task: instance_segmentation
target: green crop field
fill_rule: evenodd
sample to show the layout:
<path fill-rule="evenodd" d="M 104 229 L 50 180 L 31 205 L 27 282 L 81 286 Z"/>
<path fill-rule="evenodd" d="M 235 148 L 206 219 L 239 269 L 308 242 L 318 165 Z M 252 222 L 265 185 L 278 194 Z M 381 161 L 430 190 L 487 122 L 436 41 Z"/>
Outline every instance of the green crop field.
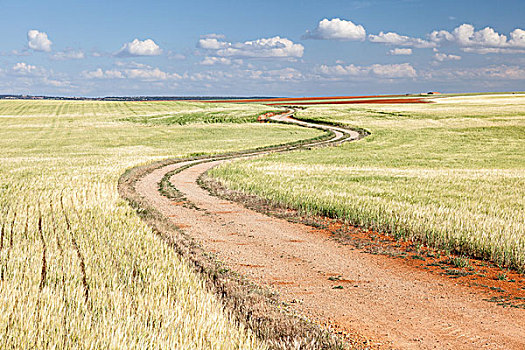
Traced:
<path fill-rule="evenodd" d="M 273 155 L 252 160 L 235 161 L 212 170 L 211 174 L 228 187 L 266 198 L 307 212 L 342 218 L 354 224 L 422 242 L 447 250 L 491 260 L 523 271 L 525 267 L 525 95 L 502 95 L 461 96 L 436 99 L 437 103 L 410 105 L 311 106 L 296 115 L 300 118 L 339 123 L 350 127 L 367 129 L 371 134 L 362 140 L 337 147 Z"/>
<path fill-rule="evenodd" d="M 1 100 L 0 105 L 0 334 L 0 348 L 74 348 L 113 349 L 266 348 L 252 334 L 232 320 L 212 293 L 204 287 L 204 283 L 178 255 L 140 221 L 134 210 L 118 196 L 117 181 L 127 168 L 165 158 L 240 150 L 316 137 L 321 131 L 290 126 L 250 123 L 206 124 L 207 121 L 249 121 L 270 108 L 262 106 L 220 105 L 174 102 L 111 102 L 13 101 Z M 164 123 L 158 121 L 163 118 L 170 121 Z"/>

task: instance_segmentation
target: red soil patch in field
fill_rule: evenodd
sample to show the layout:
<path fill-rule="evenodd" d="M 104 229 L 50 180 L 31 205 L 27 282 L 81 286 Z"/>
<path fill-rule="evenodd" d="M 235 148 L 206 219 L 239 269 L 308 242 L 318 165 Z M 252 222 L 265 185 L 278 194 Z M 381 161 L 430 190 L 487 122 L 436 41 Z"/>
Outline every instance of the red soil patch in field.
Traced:
<path fill-rule="evenodd" d="M 424 103 L 431 103 L 431 101 L 419 98 L 414 98 L 392 99 L 385 99 L 358 100 L 331 101 L 311 102 L 304 102 L 292 103 L 295 105 L 309 105 L 330 104 L 401 104 Z M 282 103 L 268 103 L 268 105 L 282 105 Z"/>
<path fill-rule="evenodd" d="M 320 97 L 310 97 L 288 98 L 280 98 L 258 99 L 251 99 L 229 100 L 195 100 L 195 102 L 216 103 L 222 103 L 257 102 L 266 102 L 289 101 L 298 101 L 321 100 L 329 100 L 350 99 L 373 98 L 382 98 L 403 97 L 403 95 L 373 95 L 369 96 L 342 96 Z"/>

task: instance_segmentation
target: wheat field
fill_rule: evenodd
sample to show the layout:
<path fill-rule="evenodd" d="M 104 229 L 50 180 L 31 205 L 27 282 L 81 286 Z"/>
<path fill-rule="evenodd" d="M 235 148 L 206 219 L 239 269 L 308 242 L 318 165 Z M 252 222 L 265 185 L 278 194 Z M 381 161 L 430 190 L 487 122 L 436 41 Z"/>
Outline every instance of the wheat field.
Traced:
<path fill-rule="evenodd" d="M 318 136 L 320 131 L 282 125 L 241 124 L 239 123 L 206 125 L 206 116 L 222 115 L 223 121 L 241 118 L 247 121 L 268 110 L 265 106 L 211 105 L 175 102 L 0 101 L 0 322 L 0 348 L 53 349 L 69 348 L 150 349 L 263 349 L 267 347 L 230 316 L 196 273 L 147 226 L 141 222 L 132 208 L 117 195 L 117 179 L 128 168 L 165 158 L 217 153 L 266 146 Z M 156 119 L 166 116 L 183 118 L 183 123 L 148 123 L 148 118 Z"/>

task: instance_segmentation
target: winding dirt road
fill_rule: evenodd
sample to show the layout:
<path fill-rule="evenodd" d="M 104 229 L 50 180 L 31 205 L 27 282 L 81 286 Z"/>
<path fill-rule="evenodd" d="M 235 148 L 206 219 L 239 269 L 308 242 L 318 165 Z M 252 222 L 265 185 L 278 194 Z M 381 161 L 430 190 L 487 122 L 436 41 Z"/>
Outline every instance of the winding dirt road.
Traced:
<path fill-rule="evenodd" d="M 227 159 L 205 161 L 188 161 L 162 167 L 141 178 L 136 184 L 136 191 L 180 228 L 200 243 L 206 251 L 213 252 L 230 268 L 246 276 L 258 284 L 270 286 L 279 292 L 282 300 L 291 303 L 298 312 L 322 324 L 329 324 L 348 333 L 372 339 L 375 346 L 383 348 L 418 349 L 525 349 L 525 310 L 501 307 L 482 300 L 483 296 L 468 287 L 454 285 L 452 280 L 399 264 L 386 256 L 366 254 L 350 246 L 341 245 L 322 232 L 311 227 L 264 215 L 241 206 L 212 196 L 196 183 L 199 176 Z M 195 164 L 172 176 L 170 181 L 196 208 L 180 205 L 161 195 L 158 190 L 160 181 L 168 171 Z M 320 128 L 331 130 L 335 135 L 331 143 L 357 139 L 358 133 L 330 126 L 315 125 Z M 275 117 L 275 119 L 310 127 L 314 125 L 292 119 L 289 114 Z"/>

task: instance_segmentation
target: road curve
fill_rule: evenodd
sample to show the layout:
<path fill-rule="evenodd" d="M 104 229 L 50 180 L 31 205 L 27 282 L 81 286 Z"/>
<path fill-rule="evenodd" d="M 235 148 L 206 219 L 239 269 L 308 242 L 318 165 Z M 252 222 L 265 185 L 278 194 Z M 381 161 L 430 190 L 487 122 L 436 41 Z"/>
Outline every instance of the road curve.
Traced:
<path fill-rule="evenodd" d="M 261 285 L 268 285 L 278 291 L 283 301 L 289 302 L 298 312 L 322 324 L 330 324 L 351 334 L 356 334 L 374 340 L 376 346 L 383 348 L 422 349 L 525 349 L 525 310 L 504 308 L 482 300 L 482 296 L 467 287 L 457 286 L 449 279 L 405 266 L 381 255 L 371 255 L 349 246 L 343 246 L 311 227 L 264 215 L 237 204 L 212 196 L 197 184 L 197 179 L 209 169 L 229 160 L 219 156 L 211 159 L 184 161 L 159 168 L 145 175 L 135 183 L 135 189 L 148 203 L 201 244 L 204 250 L 212 252 L 229 267 Z M 329 130 L 335 135 L 329 140 L 309 144 L 338 143 L 357 139 L 359 134 L 340 128 L 300 121 L 292 118 L 290 113 L 272 118 L 278 121 L 295 123 L 303 126 Z M 170 181 L 194 207 L 181 205 L 161 195 L 158 190 L 159 183 L 166 173 L 187 166 L 189 167 L 171 176 Z M 244 154 L 243 157 L 268 153 L 269 151 Z"/>

